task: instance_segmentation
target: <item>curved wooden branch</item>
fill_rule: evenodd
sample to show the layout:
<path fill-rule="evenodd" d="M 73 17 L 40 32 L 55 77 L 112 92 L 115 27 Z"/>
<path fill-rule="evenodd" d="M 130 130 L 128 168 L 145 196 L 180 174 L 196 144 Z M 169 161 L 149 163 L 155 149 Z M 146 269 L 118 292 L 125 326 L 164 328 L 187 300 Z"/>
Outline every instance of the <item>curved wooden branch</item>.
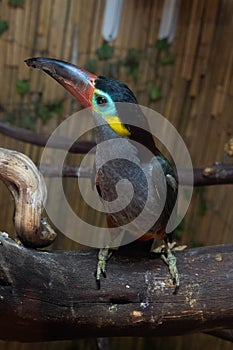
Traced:
<path fill-rule="evenodd" d="M 232 325 L 233 321 L 233 305 L 232 301 L 233 279 L 233 261 L 232 256 L 233 246 L 215 246 L 188 250 L 181 252 L 176 252 L 181 279 L 181 285 L 177 295 L 173 295 L 173 287 L 166 265 L 158 258 L 120 255 L 117 251 L 108 263 L 108 276 L 102 283 L 102 287 L 100 291 L 96 289 L 93 273 L 96 266 L 96 251 L 55 251 L 49 252 L 35 251 L 18 245 L 4 235 L 0 235 L 0 255 L 1 259 L 0 270 L 0 339 L 32 342 L 50 340 L 75 339 L 82 337 L 119 336 L 164 336 L 203 332 L 219 331 Z M 11 331 L 14 323 L 14 332 Z"/>
<path fill-rule="evenodd" d="M 24 245 L 34 247 L 43 247 L 49 245 L 55 239 L 56 235 L 45 219 L 42 219 L 43 204 L 46 199 L 46 187 L 43 178 L 34 164 L 27 156 L 19 152 L 14 151 L 2 148 L 0 148 L 0 179 L 4 182 L 14 198 L 15 206 L 14 219 L 15 229 L 20 240 Z"/>

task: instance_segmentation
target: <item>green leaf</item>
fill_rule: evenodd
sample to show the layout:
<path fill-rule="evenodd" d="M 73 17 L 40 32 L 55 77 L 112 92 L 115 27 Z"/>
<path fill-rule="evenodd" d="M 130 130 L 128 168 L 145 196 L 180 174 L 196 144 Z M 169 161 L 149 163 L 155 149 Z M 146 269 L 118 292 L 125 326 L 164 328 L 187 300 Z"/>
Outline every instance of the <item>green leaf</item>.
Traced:
<path fill-rule="evenodd" d="M 125 59 L 125 63 L 126 65 L 129 64 L 133 63 L 136 64 L 136 63 L 138 64 L 140 60 L 141 55 L 141 51 L 135 48 L 130 48 L 127 53 L 127 55 Z"/>
<path fill-rule="evenodd" d="M 8 31 L 9 26 L 7 22 L 3 20 L 0 20 L 0 35 L 2 35 L 7 29 Z"/>
<path fill-rule="evenodd" d="M 156 85 L 152 85 L 149 92 L 149 96 L 152 101 L 155 101 L 161 98 L 162 96 L 162 90 L 160 86 Z"/>
<path fill-rule="evenodd" d="M 64 102 L 60 101 L 56 103 L 53 103 L 50 108 L 51 112 L 53 112 L 59 115 L 62 113 L 63 107 L 63 103 Z"/>
<path fill-rule="evenodd" d="M 8 3 L 9 5 L 17 7 L 18 6 L 23 6 L 25 2 L 25 0 L 8 0 Z"/>
<path fill-rule="evenodd" d="M 190 248 L 196 248 L 204 246 L 203 245 L 203 243 L 199 242 L 192 241 L 190 244 Z"/>
<path fill-rule="evenodd" d="M 199 199 L 199 213 L 200 215 L 204 215 L 208 210 L 209 204 L 206 195 L 206 188 L 202 187 L 196 187 L 195 190 L 198 195 Z"/>
<path fill-rule="evenodd" d="M 126 71 L 127 75 L 131 76 L 136 80 L 137 80 L 139 73 L 139 67 L 135 66 L 126 66 Z"/>
<path fill-rule="evenodd" d="M 15 115 L 15 114 L 8 113 L 4 113 L 3 118 L 3 120 L 12 124 L 14 123 L 16 118 Z"/>
<path fill-rule="evenodd" d="M 35 130 L 36 128 L 36 121 L 33 117 L 29 115 L 24 115 L 26 116 L 23 116 L 21 120 L 22 124 L 22 126 L 26 128 L 31 130 Z"/>
<path fill-rule="evenodd" d="M 96 59 L 88 59 L 85 65 L 84 64 L 84 69 L 85 69 L 90 72 L 95 73 L 96 73 L 98 67 L 98 63 Z"/>
<path fill-rule="evenodd" d="M 56 115 L 60 115 L 63 109 L 63 101 L 58 101 L 41 107 L 38 112 L 39 117 L 44 125 L 45 124 L 56 114 Z"/>
<path fill-rule="evenodd" d="M 175 230 L 175 236 L 179 239 L 181 238 L 184 231 L 184 220 L 182 220 L 179 224 Z"/>
<path fill-rule="evenodd" d="M 136 80 L 137 80 L 139 73 L 139 67 L 140 63 L 141 53 L 140 51 L 134 48 L 130 48 L 132 49 L 129 49 L 126 57 L 124 61 L 124 67 L 125 65 L 127 75 L 133 76 L 132 77 Z"/>
<path fill-rule="evenodd" d="M 164 65 L 170 65 L 174 64 L 175 60 L 172 54 L 168 52 L 162 56 L 161 59 L 161 64 Z"/>
<path fill-rule="evenodd" d="M 30 86 L 29 81 L 25 80 L 20 80 L 16 81 L 16 91 L 18 94 L 22 96 L 28 93 L 30 88 Z"/>
<path fill-rule="evenodd" d="M 102 46 L 96 50 L 96 53 L 99 59 L 104 60 L 106 60 L 112 58 L 114 53 L 114 47 L 109 45 L 110 44 L 106 41 L 103 41 Z"/>
<path fill-rule="evenodd" d="M 134 48 L 130 48 L 132 49 L 129 49 L 126 57 L 124 61 L 125 68 L 126 67 L 136 67 L 138 68 L 140 63 L 141 53 L 140 51 Z"/>
<path fill-rule="evenodd" d="M 162 39 L 157 39 L 156 43 L 155 45 L 158 50 L 161 51 L 167 50 L 169 47 L 168 38 L 164 38 Z"/>
<path fill-rule="evenodd" d="M 108 62 L 104 65 L 103 70 L 104 75 L 105 75 L 116 78 L 117 79 L 119 77 L 121 64 L 122 64 L 120 60 L 119 61 L 113 62 L 112 61 Z"/>
<path fill-rule="evenodd" d="M 38 113 L 41 120 L 42 120 L 43 124 L 45 124 L 50 120 L 52 116 L 52 112 L 50 108 L 47 106 L 43 106 L 39 109 L 39 113 Z"/>

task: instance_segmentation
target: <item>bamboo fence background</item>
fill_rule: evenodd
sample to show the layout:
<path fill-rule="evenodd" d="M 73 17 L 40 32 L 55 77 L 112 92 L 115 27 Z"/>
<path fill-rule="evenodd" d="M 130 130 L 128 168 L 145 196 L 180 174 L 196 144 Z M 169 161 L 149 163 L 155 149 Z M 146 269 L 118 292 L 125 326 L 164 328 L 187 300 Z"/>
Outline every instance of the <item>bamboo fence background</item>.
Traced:
<path fill-rule="evenodd" d="M 22 6 L 11 6 L 7 0 L 1 0 L 0 5 L 0 19 L 8 22 L 9 28 L 0 37 L 0 118 L 16 114 L 16 123 L 20 126 L 22 114 L 28 107 L 39 102 L 41 106 L 61 102 L 63 107 L 62 112 L 44 124 L 38 118 L 34 126 L 38 132 L 49 134 L 68 115 L 81 107 L 60 86 L 40 72 L 28 69 L 24 63 L 25 58 L 39 56 L 55 57 L 85 66 L 90 60 L 97 59 L 98 63 L 95 73 L 102 74 L 109 63 L 113 67 L 126 58 L 130 49 L 135 49 L 139 58 L 138 80 L 126 74 L 126 69 L 121 65 L 116 76 L 127 83 L 135 93 L 140 103 L 151 107 L 164 115 L 177 129 L 186 143 L 195 167 L 211 164 L 215 161 L 222 161 L 224 145 L 233 134 L 233 49 L 232 45 L 233 19 L 233 0 L 181 0 L 180 8 L 175 38 L 170 50 L 176 61 L 171 65 L 159 65 L 155 46 L 162 14 L 163 0 L 134 0 L 124 1 L 118 38 L 112 43 L 115 49 L 113 59 L 99 61 L 95 51 L 102 45 L 101 32 L 105 0 L 26 0 Z M 203 189 L 195 189 L 192 201 L 183 225 L 181 241 L 190 245 L 209 245 L 233 242 L 232 222 L 233 218 L 232 201 L 233 190 L 231 185 L 211 187 Z M 145 346 L 157 346 L 161 349 L 195 349 L 199 347 L 221 349 L 230 349 L 231 344 L 202 335 L 152 340 L 132 339 L 113 339 L 111 348 L 116 349 L 123 344 L 129 349 L 141 349 Z M 74 210 L 98 224 L 103 224 L 103 219 L 101 215 L 89 212 L 87 206 L 80 206 L 80 197 L 76 194 L 77 180 L 64 180 L 67 195 Z M 13 202 L 4 186 L 0 183 L 0 214 L 1 230 L 12 231 Z M 34 162 L 39 162 L 42 150 L 38 147 L 29 145 L 0 135 L 0 146 L 21 151 L 31 157 Z M 55 349 L 92 348 L 90 341 L 74 342 L 48 343 L 33 345 L 33 349 L 51 350 Z M 53 248 L 66 249 L 74 249 L 79 246 L 60 234 Z M 155 80 L 162 86 L 162 98 L 153 102 L 149 97 L 149 91 Z M 18 80 L 29 81 L 30 91 L 22 97 L 16 91 L 15 85 Z M 14 349 L 28 350 L 32 345 L 0 342 L 1 350 Z M 77 155 L 69 155 L 66 162 L 78 165 L 82 157 Z M 54 193 L 54 202 L 59 211 L 59 196 Z"/>

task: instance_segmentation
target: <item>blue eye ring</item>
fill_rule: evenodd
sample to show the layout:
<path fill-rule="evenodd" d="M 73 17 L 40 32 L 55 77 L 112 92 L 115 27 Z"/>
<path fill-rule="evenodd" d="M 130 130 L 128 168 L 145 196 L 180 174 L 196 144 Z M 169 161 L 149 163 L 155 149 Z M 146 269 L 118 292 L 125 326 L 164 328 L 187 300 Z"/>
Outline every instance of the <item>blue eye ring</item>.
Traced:
<path fill-rule="evenodd" d="M 107 105 L 108 102 L 106 97 L 102 96 L 97 96 L 96 99 L 96 103 L 100 106 L 102 107 Z"/>

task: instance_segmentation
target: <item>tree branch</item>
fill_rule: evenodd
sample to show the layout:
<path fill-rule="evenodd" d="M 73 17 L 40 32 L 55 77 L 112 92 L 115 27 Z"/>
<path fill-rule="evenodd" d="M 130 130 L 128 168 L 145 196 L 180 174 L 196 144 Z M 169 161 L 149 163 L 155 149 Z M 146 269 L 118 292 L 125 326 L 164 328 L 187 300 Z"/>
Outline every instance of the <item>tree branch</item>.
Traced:
<path fill-rule="evenodd" d="M 94 178 L 95 175 L 93 171 L 93 167 L 85 167 L 81 166 L 76 167 L 65 165 L 63 165 L 62 171 L 62 175 L 63 177 L 76 178 Z M 41 173 L 46 177 L 51 177 L 51 178 L 60 176 L 60 166 L 53 165 L 47 164 L 39 164 L 41 165 L 37 165 L 40 169 Z"/>
<path fill-rule="evenodd" d="M 223 163 L 216 163 L 211 166 L 200 168 L 193 169 L 194 182 L 193 185 L 196 186 L 206 186 L 226 184 L 233 184 L 233 164 Z M 70 177 L 93 178 L 94 176 L 93 171 L 93 167 L 75 167 L 64 165 L 62 175 L 64 177 Z M 40 164 L 40 169 L 45 177 L 56 177 L 60 176 L 60 168 L 52 165 L 44 164 Z M 190 170 L 184 169 L 180 171 L 181 177 L 180 183 L 183 185 L 189 185 L 190 174 Z"/>
<path fill-rule="evenodd" d="M 96 254 L 93 250 L 87 251 L 55 251 L 47 252 L 31 250 L 17 244 L 3 234 L 0 237 L 0 254 L 1 258 L 0 275 L 0 339 L 31 342 L 51 340 L 76 339 L 81 337 L 120 336 L 164 336 L 203 332 L 207 332 L 229 328 L 233 321 L 233 306 L 232 301 L 233 279 L 233 263 L 232 254 L 233 246 L 216 246 L 188 250 L 176 253 L 181 277 L 181 286 L 177 295 L 173 295 L 173 288 L 167 268 L 161 259 L 154 259 L 149 256 L 145 257 L 130 257 L 121 255 L 117 251 L 108 263 L 108 276 L 102 283 L 101 291 L 96 290 L 93 273 L 96 265 Z M 14 323 L 14 332 L 11 331 Z"/>
<path fill-rule="evenodd" d="M 195 168 L 193 169 L 194 181 L 194 186 L 206 186 L 226 184 L 232 184 L 233 182 L 233 164 L 216 162 L 211 166 L 209 166 L 201 168 Z M 189 185 L 187 179 L 189 179 L 189 171 L 191 170 L 182 169 L 181 172 L 181 181 L 180 181 L 182 185 Z"/>
<path fill-rule="evenodd" d="M 18 140 L 42 147 L 45 147 L 47 143 L 50 136 L 42 135 L 44 134 L 39 134 L 35 132 L 0 121 L 0 133 Z M 53 148 L 69 150 L 69 152 L 74 153 L 87 154 L 97 143 L 90 141 L 76 141 L 69 149 L 70 139 L 60 136 L 52 139 L 54 140 L 50 141 L 49 147 Z"/>
<path fill-rule="evenodd" d="M 217 162 L 210 166 L 194 169 L 194 186 L 205 186 L 227 184 L 233 184 L 233 164 L 223 163 L 217 163 Z M 0 133 L 24 142 L 44 147 L 46 146 L 49 136 L 38 133 L 0 121 Z M 50 143 L 50 147 L 67 150 L 72 153 L 87 154 L 97 143 L 90 141 L 76 141 L 69 149 L 70 140 L 64 137 L 53 137 L 53 141 Z M 92 169 L 88 168 L 85 168 L 65 166 L 63 170 L 63 177 L 93 177 Z M 41 170 L 44 166 L 43 175 L 51 177 L 57 177 L 57 168 L 47 165 L 42 165 Z M 190 169 L 183 169 L 181 172 L 181 184 L 186 185 L 191 185 L 188 183 L 190 176 L 189 178 Z M 230 139 L 224 148 L 225 154 L 232 156 L 233 154 L 233 140 Z"/>
<path fill-rule="evenodd" d="M 25 155 L 19 152 L 6 149 L 0 147 L 0 178 L 6 185 L 14 199 L 15 205 L 14 218 L 14 223 L 16 231 L 21 242 L 28 246 L 35 247 L 45 247 L 52 243 L 56 237 L 56 234 L 46 221 L 45 219 L 42 219 L 43 204 L 46 199 L 47 192 L 43 177 L 41 175 L 33 162 Z"/>

